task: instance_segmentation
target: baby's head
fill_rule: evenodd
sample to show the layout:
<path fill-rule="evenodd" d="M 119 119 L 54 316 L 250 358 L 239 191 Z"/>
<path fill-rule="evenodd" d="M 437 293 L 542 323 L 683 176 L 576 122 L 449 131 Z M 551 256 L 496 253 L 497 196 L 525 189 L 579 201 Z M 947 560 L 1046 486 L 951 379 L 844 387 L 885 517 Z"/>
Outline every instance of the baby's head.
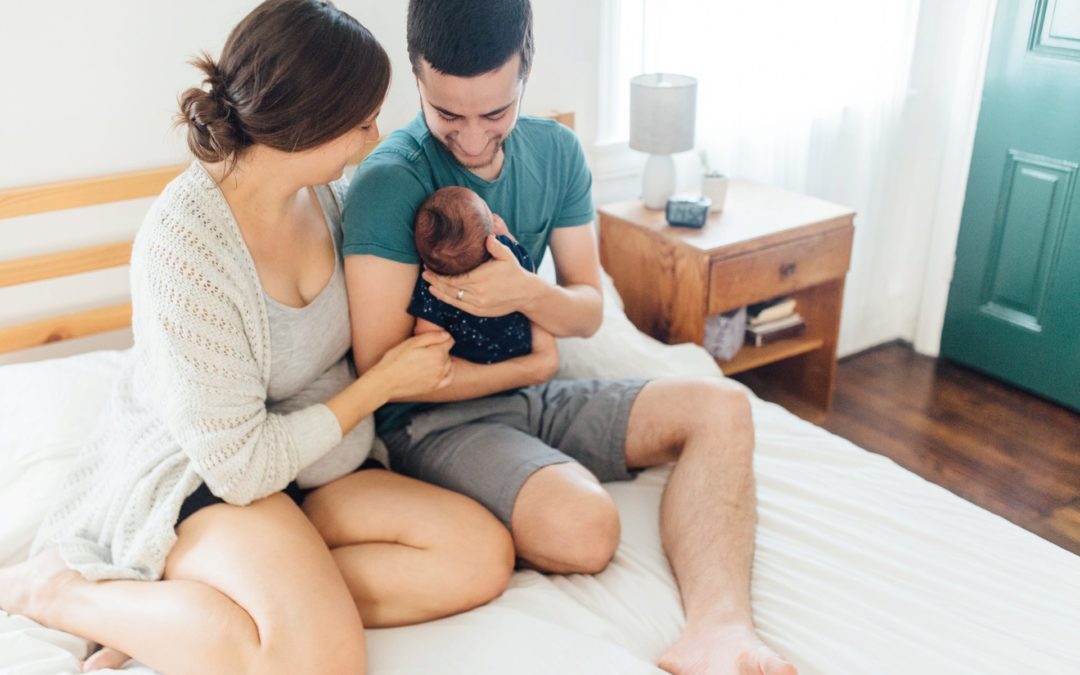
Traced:
<path fill-rule="evenodd" d="M 492 216 L 490 208 L 478 194 L 464 187 L 451 186 L 436 191 L 423 202 L 417 213 L 414 224 L 414 238 L 417 251 L 425 266 L 438 274 L 452 276 L 468 272 L 491 258 L 486 246 L 487 236 L 492 233 Z"/>

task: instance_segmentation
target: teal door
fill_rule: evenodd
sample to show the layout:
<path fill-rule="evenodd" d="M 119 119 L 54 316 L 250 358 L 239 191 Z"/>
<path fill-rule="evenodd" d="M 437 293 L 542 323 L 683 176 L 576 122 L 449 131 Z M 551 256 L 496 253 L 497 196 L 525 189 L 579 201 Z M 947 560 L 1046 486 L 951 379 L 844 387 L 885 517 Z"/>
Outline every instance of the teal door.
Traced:
<path fill-rule="evenodd" d="M 1080 0 L 999 0 L 962 219 L 941 347 L 941 354 L 1080 411 L 1080 197 L 1077 187 L 1080 158 Z"/>

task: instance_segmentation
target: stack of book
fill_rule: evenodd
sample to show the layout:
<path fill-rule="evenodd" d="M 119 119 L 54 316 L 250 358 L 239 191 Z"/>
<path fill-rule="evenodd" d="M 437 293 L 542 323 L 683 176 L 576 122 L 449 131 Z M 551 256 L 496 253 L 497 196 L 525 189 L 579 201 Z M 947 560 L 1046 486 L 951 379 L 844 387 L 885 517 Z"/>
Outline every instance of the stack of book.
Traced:
<path fill-rule="evenodd" d="M 806 328 L 803 318 L 795 311 L 796 303 L 795 298 L 779 297 L 763 302 L 747 306 L 747 325 L 745 333 L 745 344 L 758 347 L 780 340 L 802 335 Z"/>

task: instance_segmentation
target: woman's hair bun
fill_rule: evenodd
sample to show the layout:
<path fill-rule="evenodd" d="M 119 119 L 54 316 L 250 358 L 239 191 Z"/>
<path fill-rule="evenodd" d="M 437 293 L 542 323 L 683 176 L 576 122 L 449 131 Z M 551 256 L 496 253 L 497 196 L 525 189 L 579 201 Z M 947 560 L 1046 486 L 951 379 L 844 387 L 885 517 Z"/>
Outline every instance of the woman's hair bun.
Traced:
<path fill-rule="evenodd" d="M 203 72 L 202 86 L 186 90 L 180 97 L 179 125 L 186 125 L 189 147 L 197 159 L 207 162 L 227 162 L 227 174 L 250 146 L 258 145 L 288 153 L 307 151 L 356 129 L 375 114 L 386 95 L 390 80 L 390 59 L 373 35 L 352 17 L 323 0 L 264 0 L 233 29 L 216 61 L 204 52 L 191 63 Z"/>
<path fill-rule="evenodd" d="M 187 126 L 187 140 L 189 148 L 198 159 L 207 162 L 216 162 L 233 159 L 238 151 L 250 144 L 245 135 L 233 104 L 228 96 L 227 87 L 221 71 L 213 60 L 205 53 L 191 62 L 205 74 L 203 82 L 204 88 L 190 88 L 182 93 L 179 100 L 180 112 L 178 123 Z"/>

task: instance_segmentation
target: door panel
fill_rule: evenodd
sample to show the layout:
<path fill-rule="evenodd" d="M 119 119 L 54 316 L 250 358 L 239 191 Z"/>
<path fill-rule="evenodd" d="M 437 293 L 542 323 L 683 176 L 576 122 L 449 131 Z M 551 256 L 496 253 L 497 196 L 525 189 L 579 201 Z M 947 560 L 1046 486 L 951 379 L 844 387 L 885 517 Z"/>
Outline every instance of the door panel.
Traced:
<path fill-rule="evenodd" d="M 956 263 L 942 339 L 942 354 L 1080 410 L 1080 198 L 1075 194 L 1080 158 L 1080 0 L 1000 0 L 997 13 L 958 244 Z"/>
<path fill-rule="evenodd" d="M 1040 332 L 1048 284 L 1054 270 L 1056 253 L 1060 250 L 1060 236 L 1064 231 L 1064 219 L 1073 190 L 1076 164 L 1039 157 L 1012 150 L 1005 171 L 1005 182 L 1000 193 L 997 220 L 990 246 L 991 259 L 986 267 L 987 273 L 981 310 L 989 315 L 1016 323 L 1021 327 Z"/>
<path fill-rule="evenodd" d="M 1080 3 L 1068 0 L 1042 0 L 1036 5 L 1035 19 L 1031 33 L 1031 49 L 1044 55 L 1057 56 L 1068 58 L 1080 59 Z"/>

